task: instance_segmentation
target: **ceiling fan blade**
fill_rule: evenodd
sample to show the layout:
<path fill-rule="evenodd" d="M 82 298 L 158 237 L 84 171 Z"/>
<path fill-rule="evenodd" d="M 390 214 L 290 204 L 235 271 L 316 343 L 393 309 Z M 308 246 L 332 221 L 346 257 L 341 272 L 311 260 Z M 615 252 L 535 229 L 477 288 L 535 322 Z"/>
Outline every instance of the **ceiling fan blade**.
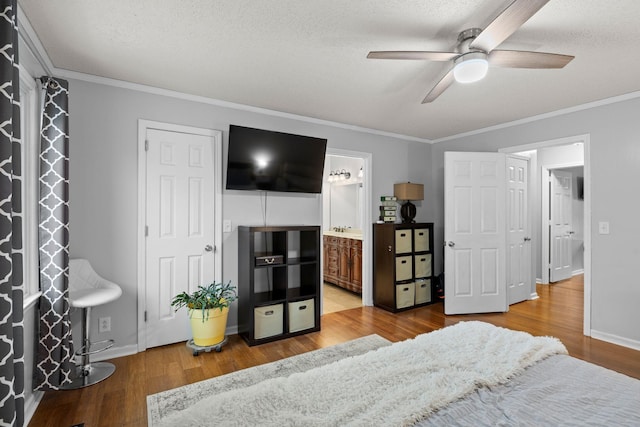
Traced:
<path fill-rule="evenodd" d="M 370 59 L 392 59 L 415 60 L 447 61 L 455 58 L 461 54 L 454 52 L 419 51 L 371 51 L 366 57 Z"/>
<path fill-rule="evenodd" d="M 572 60 L 574 56 L 568 55 L 549 53 L 529 51 L 499 50 L 493 50 L 489 55 L 489 62 L 491 66 L 514 68 L 552 69 L 562 68 Z"/>
<path fill-rule="evenodd" d="M 515 0 L 490 23 L 470 44 L 470 48 L 475 49 L 479 49 L 485 52 L 490 52 L 500 44 L 544 6 L 550 0 Z"/>
<path fill-rule="evenodd" d="M 453 83 L 455 79 L 454 80 L 453 68 L 450 69 L 431 90 L 426 96 L 422 102 L 423 103 L 429 103 L 433 101 L 438 97 Z"/>

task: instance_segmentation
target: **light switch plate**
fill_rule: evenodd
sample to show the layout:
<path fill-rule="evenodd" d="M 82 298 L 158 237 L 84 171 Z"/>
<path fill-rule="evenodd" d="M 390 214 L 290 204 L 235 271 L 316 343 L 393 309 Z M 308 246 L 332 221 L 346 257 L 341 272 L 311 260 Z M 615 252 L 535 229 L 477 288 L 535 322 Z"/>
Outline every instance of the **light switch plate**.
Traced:
<path fill-rule="evenodd" d="M 223 232 L 228 233 L 232 232 L 232 224 L 231 220 L 224 220 L 223 223 Z"/>
<path fill-rule="evenodd" d="M 602 221 L 600 222 L 599 223 L 599 234 L 608 234 L 610 233 L 609 222 L 607 221 Z"/>

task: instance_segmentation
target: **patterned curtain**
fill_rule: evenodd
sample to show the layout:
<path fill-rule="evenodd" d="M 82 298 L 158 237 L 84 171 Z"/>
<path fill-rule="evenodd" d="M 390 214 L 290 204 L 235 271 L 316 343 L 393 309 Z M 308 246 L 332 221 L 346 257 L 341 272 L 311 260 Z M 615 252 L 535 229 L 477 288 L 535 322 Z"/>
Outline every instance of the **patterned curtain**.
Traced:
<path fill-rule="evenodd" d="M 68 146 L 69 142 L 68 127 L 68 81 L 47 77 L 42 77 L 44 103 L 42 114 L 40 163 L 40 189 L 39 250 L 41 298 L 40 305 L 39 341 L 36 368 L 36 389 L 41 390 L 58 390 L 62 386 L 71 382 L 75 373 L 71 333 L 70 310 L 68 289 L 69 255 L 68 199 L 69 171 Z"/>
<path fill-rule="evenodd" d="M 21 167 L 19 81 L 17 19 L 17 7 L 16 0 L 0 0 L 0 43 L 1 47 L 0 64 L 0 230 L 0 425 L 20 426 L 24 425 L 24 355 L 22 247 Z"/>

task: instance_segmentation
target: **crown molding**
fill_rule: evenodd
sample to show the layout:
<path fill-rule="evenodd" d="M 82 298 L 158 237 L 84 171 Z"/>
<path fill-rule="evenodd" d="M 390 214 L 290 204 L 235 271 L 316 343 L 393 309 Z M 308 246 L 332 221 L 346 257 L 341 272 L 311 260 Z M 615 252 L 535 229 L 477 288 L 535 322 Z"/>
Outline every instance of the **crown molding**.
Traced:
<path fill-rule="evenodd" d="M 284 118 L 306 122 L 365 133 L 405 140 L 424 143 L 432 143 L 432 140 L 388 132 L 332 121 L 290 113 L 226 101 L 151 86 L 114 79 L 68 70 L 56 68 L 56 76 L 68 79 L 72 79 L 142 92 L 211 105 L 238 110 Z"/>
<path fill-rule="evenodd" d="M 525 124 L 541 120 L 560 116 L 586 110 L 634 99 L 640 98 L 640 91 L 635 91 L 629 93 L 586 103 L 562 109 L 525 118 L 471 131 L 445 137 L 432 140 L 430 141 L 435 144 L 465 137 L 477 135 L 489 132 Z"/>

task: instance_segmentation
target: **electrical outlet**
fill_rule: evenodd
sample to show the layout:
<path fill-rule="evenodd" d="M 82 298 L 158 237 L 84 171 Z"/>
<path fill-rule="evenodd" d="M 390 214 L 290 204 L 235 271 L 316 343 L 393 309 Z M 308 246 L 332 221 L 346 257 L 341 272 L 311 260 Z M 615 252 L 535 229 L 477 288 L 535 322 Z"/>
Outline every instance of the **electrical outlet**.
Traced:
<path fill-rule="evenodd" d="M 103 317 L 99 318 L 99 332 L 110 332 L 111 330 L 111 317 Z"/>

